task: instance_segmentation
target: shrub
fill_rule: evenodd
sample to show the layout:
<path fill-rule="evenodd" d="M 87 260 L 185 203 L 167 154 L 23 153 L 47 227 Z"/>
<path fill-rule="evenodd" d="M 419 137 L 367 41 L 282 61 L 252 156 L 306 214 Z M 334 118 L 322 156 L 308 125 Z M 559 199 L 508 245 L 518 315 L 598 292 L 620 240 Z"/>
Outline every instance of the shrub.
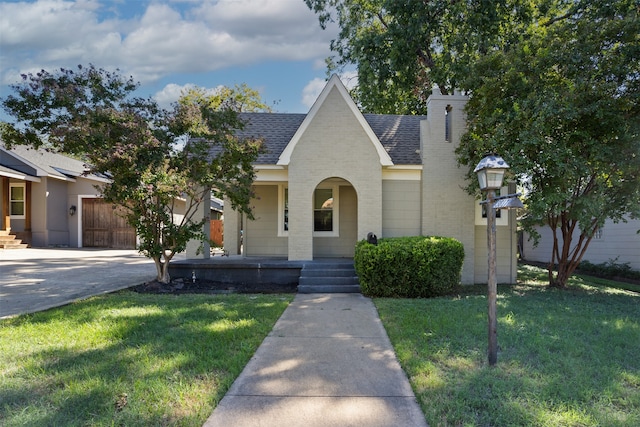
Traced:
<path fill-rule="evenodd" d="M 593 275 L 608 278 L 620 277 L 632 279 L 640 279 L 640 271 L 632 270 L 629 263 L 617 263 L 618 258 L 615 258 L 603 263 L 598 264 L 594 264 L 586 260 L 580 263 L 578 269 L 583 272 Z"/>
<path fill-rule="evenodd" d="M 388 238 L 379 239 L 378 245 L 369 244 L 366 240 L 359 241 L 356 246 L 354 261 L 356 271 L 360 279 L 361 290 L 364 295 L 376 297 L 406 297 L 410 298 L 431 297 L 450 294 L 456 290 L 460 282 L 464 253 L 463 245 L 453 238 L 416 236 L 412 237 Z"/>

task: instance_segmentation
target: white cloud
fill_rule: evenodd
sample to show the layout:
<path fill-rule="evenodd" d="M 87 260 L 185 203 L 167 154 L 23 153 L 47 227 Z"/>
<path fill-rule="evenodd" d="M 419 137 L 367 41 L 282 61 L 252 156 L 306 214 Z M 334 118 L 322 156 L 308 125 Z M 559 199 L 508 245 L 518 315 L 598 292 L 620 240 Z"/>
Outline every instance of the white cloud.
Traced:
<path fill-rule="evenodd" d="M 303 88 L 301 103 L 310 109 L 324 88 L 327 82 L 325 79 L 320 78 L 316 78 L 312 80 Z M 350 90 L 357 86 L 358 81 L 357 76 L 357 72 L 353 71 L 349 71 L 339 74 L 340 79 L 347 89 Z"/>
<path fill-rule="evenodd" d="M 168 109 L 172 103 L 177 102 L 182 94 L 189 90 L 197 87 L 197 85 L 189 83 L 181 85 L 171 83 L 166 85 L 163 89 L 154 94 L 153 97 L 162 108 Z M 205 93 L 214 94 L 220 90 L 223 86 L 218 86 L 215 88 L 204 88 Z"/>
<path fill-rule="evenodd" d="M 311 109 L 311 107 L 318 97 L 327 83 L 325 79 L 315 78 L 308 83 L 303 89 L 301 102 L 307 107 Z"/>
<path fill-rule="evenodd" d="M 273 60 L 317 60 L 329 55 L 329 40 L 335 36 L 337 30 L 321 31 L 315 14 L 309 10 L 302 0 L 269 0 L 169 1 L 101 3 L 95 0 L 40 0 L 28 2 L 0 2 L 0 82 L 5 83 L 15 82 L 14 76 L 36 69 L 69 68 L 90 62 L 99 67 L 119 69 L 144 83 L 154 81 L 175 72 L 203 72 Z"/>

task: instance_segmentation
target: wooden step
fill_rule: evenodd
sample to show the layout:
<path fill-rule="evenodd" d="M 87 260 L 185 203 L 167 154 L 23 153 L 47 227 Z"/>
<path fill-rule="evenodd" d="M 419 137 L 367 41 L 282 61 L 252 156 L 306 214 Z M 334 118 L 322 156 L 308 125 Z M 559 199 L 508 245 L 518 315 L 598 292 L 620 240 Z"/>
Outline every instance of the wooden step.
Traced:
<path fill-rule="evenodd" d="M 0 230 L 0 249 L 24 249 L 28 247 L 28 244 L 22 242 L 22 240 L 16 238 L 16 235 L 12 234 L 7 230 Z"/>
<path fill-rule="evenodd" d="M 29 245 L 25 243 L 21 243 L 21 241 L 17 239 L 16 243 L 0 243 L 0 249 L 24 249 L 28 248 Z"/>

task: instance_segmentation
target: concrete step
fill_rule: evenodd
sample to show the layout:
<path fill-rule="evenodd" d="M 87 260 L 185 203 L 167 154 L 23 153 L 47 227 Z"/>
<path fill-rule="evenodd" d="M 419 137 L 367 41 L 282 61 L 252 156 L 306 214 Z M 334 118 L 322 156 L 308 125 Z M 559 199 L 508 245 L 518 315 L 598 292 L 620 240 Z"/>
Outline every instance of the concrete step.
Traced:
<path fill-rule="evenodd" d="M 319 262 L 307 264 L 301 269 L 298 287 L 298 293 L 360 293 L 359 281 L 352 262 L 340 261 L 342 262 Z"/>
<path fill-rule="evenodd" d="M 351 277 L 356 276 L 355 271 L 353 267 L 349 268 L 339 268 L 317 269 L 309 269 L 301 271 L 301 277 Z"/>

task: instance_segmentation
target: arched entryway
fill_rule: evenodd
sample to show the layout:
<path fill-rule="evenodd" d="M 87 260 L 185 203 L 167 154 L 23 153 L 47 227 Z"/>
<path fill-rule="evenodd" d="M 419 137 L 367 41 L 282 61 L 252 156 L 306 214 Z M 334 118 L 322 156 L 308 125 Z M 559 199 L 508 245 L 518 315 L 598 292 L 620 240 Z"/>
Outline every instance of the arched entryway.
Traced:
<path fill-rule="evenodd" d="M 355 245 L 357 241 L 358 223 L 358 199 L 356 190 L 350 182 L 341 178 L 334 177 L 324 180 L 316 186 L 312 199 L 313 231 L 313 252 L 314 258 L 338 257 L 353 257 Z"/>

